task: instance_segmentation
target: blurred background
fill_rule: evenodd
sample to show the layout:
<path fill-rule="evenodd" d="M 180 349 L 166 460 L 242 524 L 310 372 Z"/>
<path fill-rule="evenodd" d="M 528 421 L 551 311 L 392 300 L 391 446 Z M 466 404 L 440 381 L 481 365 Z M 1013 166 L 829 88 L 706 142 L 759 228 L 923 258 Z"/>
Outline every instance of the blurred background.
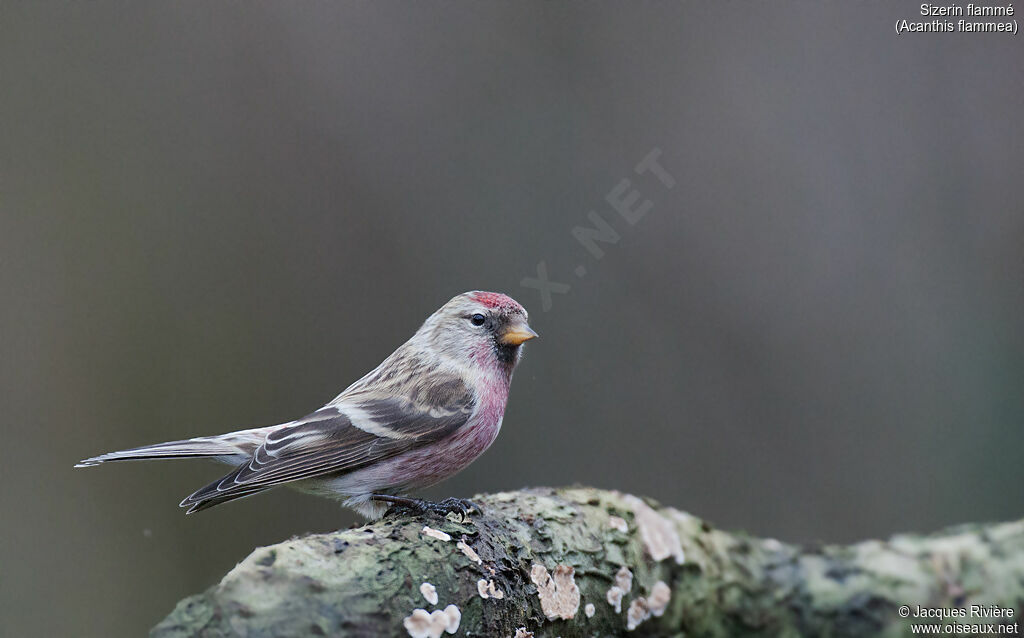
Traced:
<path fill-rule="evenodd" d="M 542 339 L 530 344 L 514 381 L 502 434 L 483 459 L 427 497 L 582 483 L 648 495 L 729 528 L 801 542 L 837 542 L 1024 515 L 1024 209 L 1023 198 L 1024 39 L 1009 34 L 895 34 L 895 20 L 915 17 L 916 3 L 230 3 L 7 3 L 0 18 L 0 414 L 3 423 L 0 558 L 0 635 L 142 635 L 183 597 L 207 588 L 255 547 L 297 534 L 349 526 L 357 519 L 331 502 L 282 489 L 186 518 L 176 503 L 229 468 L 200 461 L 124 464 L 74 471 L 78 459 L 136 445 L 288 421 L 319 407 L 389 354 L 447 299 L 470 288 L 505 291 L 525 304 Z M 592 210 L 620 236 L 598 260 L 571 234 L 574 227 L 593 227 Z M 605 201 L 625 178 L 651 210 L 632 226 Z M 544 308 L 539 290 L 520 281 L 536 277 L 542 261 L 551 281 L 571 286 Z M 633 169 L 654 148 L 675 186 Z"/>

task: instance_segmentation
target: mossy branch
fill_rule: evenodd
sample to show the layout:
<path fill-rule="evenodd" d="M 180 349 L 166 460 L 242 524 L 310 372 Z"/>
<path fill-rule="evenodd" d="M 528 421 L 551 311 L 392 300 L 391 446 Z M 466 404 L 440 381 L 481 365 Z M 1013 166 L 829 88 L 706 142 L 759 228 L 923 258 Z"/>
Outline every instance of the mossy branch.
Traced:
<path fill-rule="evenodd" d="M 1019 622 L 1024 599 L 1024 522 L 963 526 L 927 536 L 901 535 L 888 540 L 810 549 L 715 529 L 696 517 L 628 495 L 586 488 L 528 490 L 475 497 L 483 510 L 460 522 L 458 516 L 386 519 L 355 529 L 301 537 L 255 551 L 205 593 L 185 599 L 152 631 L 155 637 L 216 636 L 447 636 L 450 629 L 459 636 L 587 636 L 900 636 L 909 634 L 910 619 L 900 618 L 899 606 L 938 608 L 985 606 L 986 616 L 951 621 L 1004 624 Z M 992 616 L 992 606 L 1014 609 L 1010 618 Z"/>

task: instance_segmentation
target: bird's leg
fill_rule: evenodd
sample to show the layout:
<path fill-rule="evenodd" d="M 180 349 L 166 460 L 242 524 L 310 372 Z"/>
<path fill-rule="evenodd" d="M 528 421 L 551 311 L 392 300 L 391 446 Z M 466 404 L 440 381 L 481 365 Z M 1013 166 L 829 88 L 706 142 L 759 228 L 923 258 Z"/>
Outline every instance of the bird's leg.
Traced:
<path fill-rule="evenodd" d="M 371 496 L 371 500 L 389 503 L 391 506 L 387 512 L 406 510 L 421 513 L 426 511 L 427 501 L 420 499 L 381 494 L 375 494 Z"/>
<path fill-rule="evenodd" d="M 392 504 L 387 513 L 400 513 L 407 512 L 420 514 L 430 512 L 445 516 L 449 513 L 458 512 L 464 520 L 470 510 L 482 511 L 475 503 L 466 499 L 456 498 L 448 498 L 438 503 L 428 501 L 421 499 L 381 494 L 373 494 L 370 499 Z"/>

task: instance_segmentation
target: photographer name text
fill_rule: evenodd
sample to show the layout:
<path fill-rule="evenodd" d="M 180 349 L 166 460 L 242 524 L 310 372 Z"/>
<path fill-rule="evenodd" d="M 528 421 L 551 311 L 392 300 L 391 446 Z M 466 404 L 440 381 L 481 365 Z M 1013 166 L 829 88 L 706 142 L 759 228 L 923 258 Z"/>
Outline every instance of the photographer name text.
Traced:
<path fill-rule="evenodd" d="M 1012 618 L 1014 614 L 1014 609 L 992 605 L 985 605 L 973 604 L 966 607 L 926 607 L 918 605 L 911 607 L 904 606 L 901 610 L 900 616 L 918 618 Z"/>

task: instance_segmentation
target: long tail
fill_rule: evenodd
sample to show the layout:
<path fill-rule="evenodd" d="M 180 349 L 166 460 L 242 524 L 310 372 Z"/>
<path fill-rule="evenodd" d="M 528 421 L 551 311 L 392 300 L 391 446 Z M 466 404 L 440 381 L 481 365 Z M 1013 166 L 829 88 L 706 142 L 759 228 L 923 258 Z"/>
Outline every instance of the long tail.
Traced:
<path fill-rule="evenodd" d="M 75 467 L 89 467 L 112 461 L 207 457 L 220 457 L 229 462 L 240 462 L 251 455 L 262 442 L 269 428 L 259 428 L 210 437 L 203 437 L 162 443 L 107 453 L 80 461 Z"/>

